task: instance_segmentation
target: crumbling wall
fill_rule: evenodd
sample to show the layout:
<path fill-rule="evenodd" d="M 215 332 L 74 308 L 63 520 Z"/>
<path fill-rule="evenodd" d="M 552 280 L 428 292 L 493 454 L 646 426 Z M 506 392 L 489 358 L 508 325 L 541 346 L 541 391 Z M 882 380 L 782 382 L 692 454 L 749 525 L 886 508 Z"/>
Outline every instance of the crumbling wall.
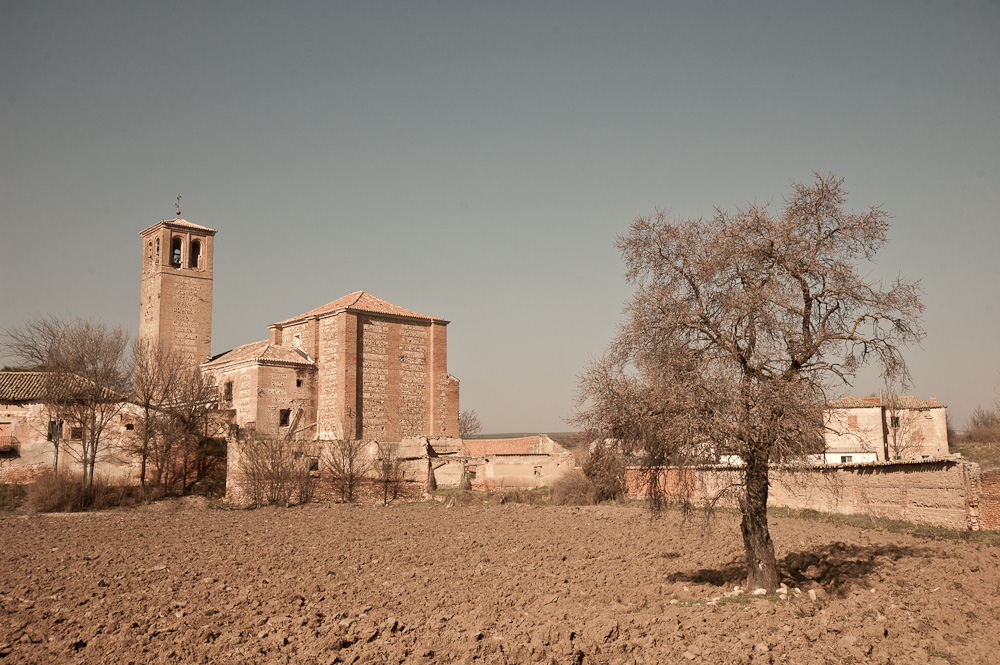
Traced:
<path fill-rule="evenodd" d="M 971 478 L 978 473 L 978 465 L 961 460 L 943 459 L 930 461 L 803 467 L 772 467 L 768 505 L 843 514 L 863 514 L 960 529 L 998 528 L 997 518 L 991 521 L 982 517 L 984 503 L 1000 511 L 1000 477 L 993 481 L 996 494 L 989 497 L 981 494 Z M 668 495 L 680 496 L 686 493 L 695 505 L 705 505 L 721 496 L 720 505 L 735 506 L 735 494 L 723 492 L 727 488 L 738 491 L 739 467 L 702 467 L 684 470 L 663 469 L 660 476 Z M 641 468 L 627 469 L 626 478 L 629 496 L 645 497 L 647 486 Z"/>

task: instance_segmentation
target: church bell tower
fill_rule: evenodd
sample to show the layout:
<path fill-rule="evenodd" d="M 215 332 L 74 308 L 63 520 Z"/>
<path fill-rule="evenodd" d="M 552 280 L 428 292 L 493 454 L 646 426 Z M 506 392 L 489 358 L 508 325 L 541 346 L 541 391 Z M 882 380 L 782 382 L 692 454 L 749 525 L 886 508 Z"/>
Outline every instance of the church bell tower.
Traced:
<path fill-rule="evenodd" d="M 177 353 L 187 364 L 198 365 L 209 359 L 211 347 L 212 295 L 213 287 L 213 246 L 216 230 L 195 224 L 181 218 L 178 204 L 176 219 L 160 221 L 141 232 L 142 244 L 142 265 L 140 291 L 140 314 L 139 337 L 141 342 L 156 343 Z"/>

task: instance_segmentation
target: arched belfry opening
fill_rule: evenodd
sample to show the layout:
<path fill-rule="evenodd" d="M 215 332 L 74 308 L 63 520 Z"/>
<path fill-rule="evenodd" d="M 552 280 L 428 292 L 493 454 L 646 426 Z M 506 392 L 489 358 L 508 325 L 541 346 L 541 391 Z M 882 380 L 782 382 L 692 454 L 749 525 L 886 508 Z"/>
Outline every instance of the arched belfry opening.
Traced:
<path fill-rule="evenodd" d="M 192 240 L 189 249 L 189 268 L 193 269 L 198 268 L 200 264 L 202 247 L 200 240 Z"/>
<path fill-rule="evenodd" d="M 182 261 L 182 246 L 183 242 L 180 237 L 174 237 L 171 241 L 171 254 L 170 265 L 177 268 L 181 267 Z"/>

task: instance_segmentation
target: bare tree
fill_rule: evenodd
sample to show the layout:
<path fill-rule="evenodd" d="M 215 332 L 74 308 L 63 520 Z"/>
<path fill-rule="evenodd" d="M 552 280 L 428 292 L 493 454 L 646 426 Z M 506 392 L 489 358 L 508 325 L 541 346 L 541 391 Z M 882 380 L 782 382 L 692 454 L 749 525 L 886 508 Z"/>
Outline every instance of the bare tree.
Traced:
<path fill-rule="evenodd" d="M 209 378 L 195 366 L 182 364 L 176 371 L 164 409 L 167 416 L 167 431 L 157 440 L 162 448 L 157 453 L 157 480 L 165 477 L 174 484 L 179 486 L 182 494 L 187 492 L 190 486 L 189 481 L 196 482 L 202 478 L 208 466 L 206 456 L 215 453 L 211 444 L 223 436 L 226 424 L 220 417 L 217 409 L 218 391 Z M 167 474 L 172 471 L 172 477 Z"/>
<path fill-rule="evenodd" d="M 176 398 L 184 363 L 167 347 L 147 340 L 137 339 L 133 344 L 132 351 L 134 368 L 132 398 L 137 408 L 136 422 L 127 451 L 140 459 L 140 484 L 145 486 L 147 478 L 147 469 L 152 459 L 158 461 L 157 485 L 161 477 L 166 464 L 162 454 L 166 445 L 166 436 L 170 429 L 166 409 Z"/>
<path fill-rule="evenodd" d="M 460 412 L 459 417 L 459 438 L 464 439 L 480 433 L 482 428 L 479 418 L 475 410 L 465 410 Z"/>
<path fill-rule="evenodd" d="M 308 481 L 313 443 L 281 437 L 268 436 L 252 431 L 243 431 L 237 438 L 239 464 L 243 491 L 249 504 L 254 506 L 275 505 L 286 507 L 294 502 L 302 502 L 309 499 L 301 494 L 301 489 Z"/>
<path fill-rule="evenodd" d="M 875 206 L 860 214 L 844 210 L 846 198 L 841 179 L 817 174 L 812 183 L 795 185 L 781 212 L 774 216 L 767 205 L 753 205 L 732 213 L 717 209 L 712 218 L 670 223 L 662 211 L 635 220 L 627 233 L 618 240 L 635 293 L 626 308 L 627 317 L 607 354 L 588 368 L 581 379 L 576 422 L 597 437 L 614 439 L 640 456 L 646 469 L 647 490 L 655 502 L 678 487 L 666 487 L 662 466 L 683 466 L 724 457 L 740 462 L 731 490 L 741 511 L 748 586 L 773 591 L 779 585 L 774 550 L 767 523 L 768 471 L 770 462 L 789 461 L 823 449 L 821 413 L 831 386 L 851 380 L 858 368 L 874 358 L 889 376 L 907 375 L 900 347 L 922 339 L 920 286 L 897 279 L 887 288 L 859 274 L 858 263 L 871 260 L 886 241 L 888 215 Z"/>
<path fill-rule="evenodd" d="M 404 471 L 399 453 L 399 444 L 395 442 L 377 442 L 377 457 L 374 463 L 376 475 L 376 481 L 382 492 L 383 504 L 388 505 L 390 501 L 398 497 L 405 481 Z"/>
<path fill-rule="evenodd" d="M 357 489 L 370 467 L 370 461 L 366 453 L 366 446 L 356 435 L 356 421 L 353 410 L 348 409 L 339 438 L 329 443 L 322 453 L 322 462 L 330 474 L 332 486 L 343 502 L 354 502 Z"/>
<path fill-rule="evenodd" d="M 889 382 L 887 393 L 882 399 L 885 410 L 885 418 L 887 459 L 903 459 L 919 457 L 924 445 L 925 439 L 924 434 L 919 422 L 920 412 L 912 406 L 904 396 L 900 394 L 902 387 Z"/>
<path fill-rule="evenodd" d="M 1000 399 L 997 399 L 992 407 L 984 407 L 979 405 L 972 411 L 964 433 L 964 439 L 978 443 L 983 443 L 991 446 L 1000 443 Z"/>
<path fill-rule="evenodd" d="M 20 328 L 5 330 L 4 349 L 24 362 L 45 370 L 49 375 L 44 382 L 42 400 L 57 422 L 64 421 L 72 428 L 69 444 L 58 436 L 53 437 L 57 455 L 61 452 L 69 453 L 80 461 L 89 490 L 93 486 L 94 469 L 100 453 L 108 447 L 107 428 L 124 407 L 130 375 L 127 332 L 120 328 L 110 328 L 100 323 L 79 319 L 64 320 L 57 317 L 47 316 L 28 320 Z"/>

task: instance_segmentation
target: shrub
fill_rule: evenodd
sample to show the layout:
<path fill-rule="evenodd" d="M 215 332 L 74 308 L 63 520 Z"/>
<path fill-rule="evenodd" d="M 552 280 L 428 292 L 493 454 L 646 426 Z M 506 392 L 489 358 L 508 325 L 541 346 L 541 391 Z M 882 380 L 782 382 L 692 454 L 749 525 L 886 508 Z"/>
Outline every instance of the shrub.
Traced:
<path fill-rule="evenodd" d="M 591 479 L 579 470 L 571 469 L 562 474 L 553 485 L 552 502 L 561 505 L 592 505 L 598 503 L 598 493 Z"/>
<path fill-rule="evenodd" d="M 18 484 L 9 483 L 7 484 L 0 484 L 0 510 L 5 510 L 9 511 L 16 510 L 23 503 L 25 495 L 25 486 Z"/>
<path fill-rule="evenodd" d="M 623 455 L 614 444 L 599 442 L 594 445 L 583 467 L 583 471 L 593 484 L 596 492 L 598 501 L 617 500 L 625 496 L 625 464 Z"/>

